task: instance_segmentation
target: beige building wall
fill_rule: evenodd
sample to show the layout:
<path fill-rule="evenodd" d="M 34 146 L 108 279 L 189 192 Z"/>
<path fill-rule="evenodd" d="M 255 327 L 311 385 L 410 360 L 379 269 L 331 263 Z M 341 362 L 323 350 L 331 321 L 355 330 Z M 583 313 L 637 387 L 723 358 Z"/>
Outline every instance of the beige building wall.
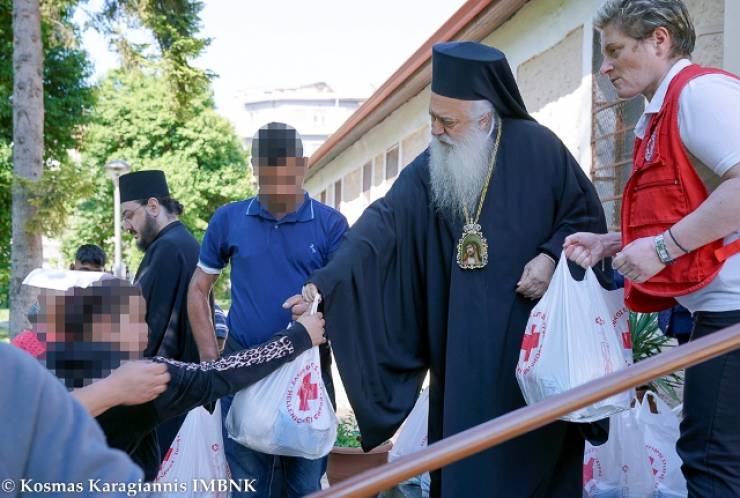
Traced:
<path fill-rule="evenodd" d="M 584 94 L 589 91 L 588 82 L 577 68 L 582 64 L 584 49 L 584 33 L 583 26 L 579 26 L 568 34 L 553 46 L 523 62 L 517 69 L 517 81 L 527 108 L 534 118 L 557 133 L 574 156 L 578 157 L 582 147 L 588 148 L 587 138 L 589 129 L 586 122 L 589 113 L 586 107 L 590 101 Z"/>
<path fill-rule="evenodd" d="M 697 36 L 696 45 L 692 58 L 695 63 L 716 67 L 723 67 L 725 47 L 724 43 L 725 17 L 725 0 L 684 0 L 692 18 Z M 737 4 L 739 0 L 732 0 Z"/>
<path fill-rule="evenodd" d="M 525 101 L 535 102 L 536 108 L 531 111 L 537 120 L 557 134 L 585 171 L 589 171 L 591 163 L 591 148 L 590 143 L 591 129 L 590 114 L 592 95 L 591 89 L 592 19 L 601 2 L 590 0 L 540 0 L 530 2 L 506 23 L 482 41 L 504 51 L 516 75 Z M 549 98 L 537 98 L 546 94 Z"/>
<path fill-rule="evenodd" d="M 348 176 L 358 171 L 360 182 L 362 178 L 362 167 L 371 159 L 373 164 L 373 179 L 369 198 L 351 188 L 348 196 L 343 193 L 340 210 L 347 218 L 350 224 L 354 223 L 369 203 L 385 194 L 395 178 L 385 179 L 385 160 L 386 152 L 395 146 L 399 146 L 399 156 L 401 160 L 399 171 L 408 163 L 407 159 L 414 157 L 425 148 L 428 141 L 428 132 L 420 131 L 429 126 L 428 105 L 430 90 L 427 88 L 395 111 L 332 161 L 306 181 L 305 188 L 315 198 L 323 189 L 337 181 L 342 181 L 344 186 Z M 327 195 L 327 204 L 334 205 L 329 200 Z M 354 181 L 355 176 L 350 176 L 350 181 Z M 426 135 L 427 139 L 422 139 L 422 135 Z"/>
<path fill-rule="evenodd" d="M 722 67 L 724 58 L 725 0 L 685 0 L 693 21 L 696 32 L 696 47 L 692 58 L 694 62 L 707 66 Z"/>

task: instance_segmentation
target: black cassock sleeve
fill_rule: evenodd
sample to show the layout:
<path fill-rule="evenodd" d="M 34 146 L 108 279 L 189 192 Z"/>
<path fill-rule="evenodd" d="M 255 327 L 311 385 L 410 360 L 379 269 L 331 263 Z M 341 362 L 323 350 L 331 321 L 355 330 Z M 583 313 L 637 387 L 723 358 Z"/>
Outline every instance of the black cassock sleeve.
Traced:
<path fill-rule="evenodd" d="M 567 236 L 580 231 L 599 233 L 607 233 L 607 227 L 603 209 L 594 185 L 560 139 L 549 129 L 537 126 L 535 135 L 532 123 L 517 121 L 516 125 L 528 127 L 520 132 L 533 134 L 549 147 L 541 151 L 551 168 L 547 172 L 548 177 L 544 180 L 551 185 L 552 195 L 556 202 L 553 212 L 551 235 L 538 248 L 539 252 L 548 254 L 557 262 L 561 255 L 564 241 Z M 611 266 L 611 258 L 606 258 L 604 262 L 594 267 L 594 271 L 602 285 L 609 290 L 614 288 Z M 585 273 L 582 268 L 573 262 L 569 262 L 569 267 L 575 279 L 581 280 Z"/>
<path fill-rule="evenodd" d="M 153 245 L 142 264 L 147 264 L 136 283 L 142 288 L 143 296 L 147 304 L 147 313 L 146 320 L 149 327 L 149 337 L 147 346 L 144 352 L 145 357 L 159 356 L 172 357 L 177 355 L 178 342 L 184 339 L 177 337 L 178 322 L 180 313 L 179 308 L 186 305 L 186 298 L 189 281 L 189 274 L 186 268 L 186 263 L 180 251 L 167 241 L 162 240 Z"/>
<path fill-rule="evenodd" d="M 394 433 L 413 407 L 428 367 L 428 342 L 426 332 L 426 301 L 423 281 L 425 258 L 425 232 L 428 219 L 428 196 L 418 163 L 427 159 L 423 154 L 404 170 L 385 197 L 373 203 L 363 214 L 347 234 L 343 243 L 327 266 L 313 273 L 309 280 L 317 286 L 324 299 L 327 335 L 330 340 L 342 379 L 361 431 L 363 448 L 367 450 L 380 444 Z"/>
<path fill-rule="evenodd" d="M 553 186 L 557 188 L 555 195 L 558 200 L 555 220 L 553 220 L 553 229 L 552 236 L 539 248 L 557 260 L 560 256 L 565 238 L 578 231 L 588 230 L 600 233 L 606 233 L 607 229 L 603 212 L 598 196 L 591 182 L 587 177 L 582 169 L 561 142 L 560 163 L 562 167 L 561 182 L 553 182 Z"/>

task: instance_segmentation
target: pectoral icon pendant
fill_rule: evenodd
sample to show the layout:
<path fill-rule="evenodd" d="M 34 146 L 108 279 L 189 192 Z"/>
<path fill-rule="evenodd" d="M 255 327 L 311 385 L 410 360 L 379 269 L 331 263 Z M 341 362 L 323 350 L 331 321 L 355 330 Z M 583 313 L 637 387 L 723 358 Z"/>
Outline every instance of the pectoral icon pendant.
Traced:
<path fill-rule="evenodd" d="M 460 268 L 470 270 L 483 268 L 487 265 L 488 257 L 488 246 L 487 241 L 483 235 L 479 224 L 475 223 L 470 223 L 463 226 L 463 233 L 458 243 L 457 250 L 457 263 Z"/>

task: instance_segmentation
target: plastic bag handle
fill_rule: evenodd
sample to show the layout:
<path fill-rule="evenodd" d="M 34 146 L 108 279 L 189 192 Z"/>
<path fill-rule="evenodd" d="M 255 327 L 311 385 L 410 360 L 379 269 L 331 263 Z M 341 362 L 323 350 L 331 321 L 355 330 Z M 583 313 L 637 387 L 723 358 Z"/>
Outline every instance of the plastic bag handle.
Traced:
<path fill-rule="evenodd" d="M 318 306 L 321 301 L 321 295 L 317 293 L 313 301 L 309 310 L 309 315 L 311 315 L 315 314 L 318 310 Z"/>
<path fill-rule="evenodd" d="M 565 251 L 562 251 L 555 272 L 558 273 L 562 283 L 569 282 L 573 284 L 582 284 L 589 281 L 595 281 L 601 288 L 601 285 L 592 268 L 590 267 L 586 269 L 584 279 L 580 281 L 576 280 L 572 275 L 570 271 L 567 257 L 565 255 Z"/>
<path fill-rule="evenodd" d="M 656 393 L 651 390 L 647 390 L 644 394 L 643 399 L 640 403 L 640 412 L 646 412 L 651 415 L 656 415 L 650 412 L 649 401 L 649 397 L 652 397 L 655 403 L 656 407 L 658 411 L 657 415 L 664 415 L 672 413 L 672 411 L 665 401 L 662 400 Z"/>

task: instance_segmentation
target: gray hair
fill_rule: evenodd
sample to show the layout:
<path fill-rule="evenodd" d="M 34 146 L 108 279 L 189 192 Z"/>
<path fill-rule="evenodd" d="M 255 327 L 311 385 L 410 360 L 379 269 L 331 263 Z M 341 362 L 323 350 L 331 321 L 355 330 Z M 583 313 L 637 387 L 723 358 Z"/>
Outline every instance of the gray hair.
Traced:
<path fill-rule="evenodd" d="M 476 100 L 472 101 L 472 105 L 468 113 L 471 119 L 476 119 L 484 116 L 485 114 L 490 113 L 493 115 L 494 111 L 494 106 L 490 101 L 486 100 Z"/>
<path fill-rule="evenodd" d="M 670 33 L 672 40 L 672 55 L 688 56 L 693 52 L 696 40 L 696 34 L 688 10 L 682 0 L 608 0 L 601 8 L 596 16 L 594 23 L 597 29 L 602 30 L 610 24 L 629 37 L 639 40 L 647 39 L 657 28 L 663 27 Z"/>

